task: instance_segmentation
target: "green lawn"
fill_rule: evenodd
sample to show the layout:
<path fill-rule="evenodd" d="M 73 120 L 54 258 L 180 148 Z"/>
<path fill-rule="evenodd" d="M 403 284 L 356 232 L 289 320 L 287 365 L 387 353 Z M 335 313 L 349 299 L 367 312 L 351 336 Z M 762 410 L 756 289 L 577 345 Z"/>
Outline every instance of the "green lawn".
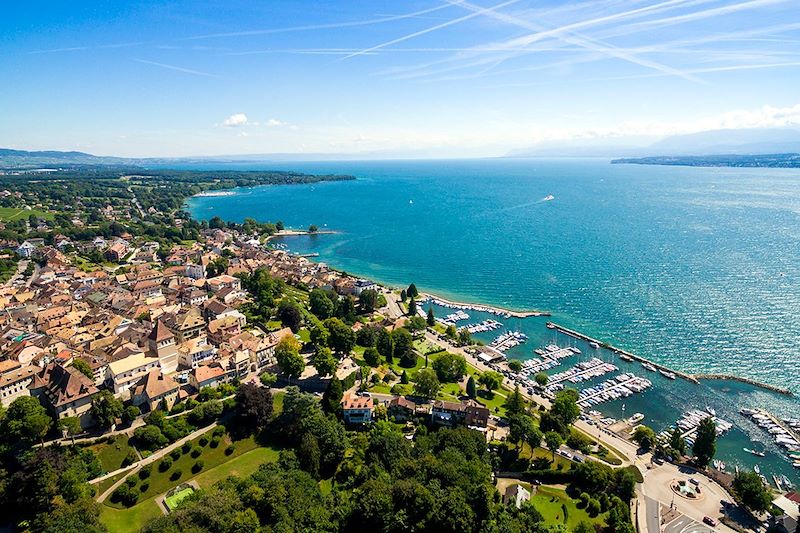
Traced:
<path fill-rule="evenodd" d="M 54 218 L 54 214 L 35 209 L 27 210 L 19 208 L 7 207 L 0 207 L 0 220 L 5 221 L 12 221 L 26 219 L 31 215 L 35 215 L 39 218 L 50 220 Z"/>
<path fill-rule="evenodd" d="M 268 462 L 273 462 L 277 460 L 280 451 L 274 448 L 258 447 L 238 456 L 233 459 L 201 473 L 193 479 L 202 487 L 210 487 L 215 483 L 232 475 L 240 477 L 247 477 L 256 471 L 261 464 Z"/>
<path fill-rule="evenodd" d="M 135 453 L 133 448 L 129 443 L 129 437 L 126 435 L 117 435 L 113 443 L 102 443 L 87 447 L 94 452 L 101 464 L 104 472 L 111 472 L 122 467 L 123 461 L 130 451 Z"/>
<path fill-rule="evenodd" d="M 273 392 L 273 410 L 276 416 L 277 415 L 281 414 L 283 409 L 283 403 L 285 395 L 285 392 L 281 391 Z"/>
<path fill-rule="evenodd" d="M 163 515 L 153 499 L 149 499 L 128 509 L 118 509 L 110 507 L 106 505 L 101 505 L 100 521 L 107 527 L 109 531 L 116 533 L 134 533 L 140 531 L 141 527 L 150 520 Z"/>
<path fill-rule="evenodd" d="M 194 493 L 194 489 L 190 487 L 187 487 L 170 496 L 165 498 L 165 502 L 170 511 L 174 510 L 177 505 L 184 499 Z"/>
<path fill-rule="evenodd" d="M 574 500 L 568 496 L 564 490 L 559 488 L 547 486 L 539 486 L 535 494 L 531 496 L 531 501 L 536 509 L 543 515 L 546 523 L 551 524 L 563 524 L 567 526 L 567 530 L 572 531 L 577 524 L 583 521 L 604 524 L 605 513 L 593 518 L 589 517 L 586 511 L 577 507 L 578 500 Z"/>
<path fill-rule="evenodd" d="M 104 480 L 96 484 L 97 489 L 96 493 L 99 495 L 103 493 L 117 481 L 126 475 L 126 472 L 122 472 Z"/>

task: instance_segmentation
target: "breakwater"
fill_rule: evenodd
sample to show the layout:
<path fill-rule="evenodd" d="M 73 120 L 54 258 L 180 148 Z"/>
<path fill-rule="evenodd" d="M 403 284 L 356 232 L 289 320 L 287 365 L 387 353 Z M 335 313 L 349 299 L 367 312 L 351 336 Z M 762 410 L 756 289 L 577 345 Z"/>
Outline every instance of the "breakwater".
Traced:
<path fill-rule="evenodd" d="M 427 293 L 420 292 L 419 297 L 421 302 L 428 300 L 432 301 L 438 305 L 449 308 L 480 311 L 502 316 L 517 318 L 523 318 L 543 316 L 550 316 L 550 313 L 545 311 L 514 311 L 498 307 L 481 304 L 470 304 L 448 300 L 444 298 Z"/>
<path fill-rule="evenodd" d="M 675 374 L 675 375 L 693 383 L 698 384 L 699 382 L 694 375 L 676 370 L 671 369 L 665 366 L 607 343 L 593 338 L 581 333 L 552 322 L 548 322 L 547 327 L 555 330 L 572 337 L 583 340 L 587 342 L 592 342 L 609 350 L 617 354 L 626 356 L 636 361 L 652 365 L 654 368 Z"/>
<path fill-rule="evenodd" d="M 695 379 L 720 380 L 725 380 L 736 381 L 788 396 L 794 396 L 794 394 L 791 390 L 784 388 L 768 384 L 749 378 L 740 376 L 725 374 L 694 374 Z"/>

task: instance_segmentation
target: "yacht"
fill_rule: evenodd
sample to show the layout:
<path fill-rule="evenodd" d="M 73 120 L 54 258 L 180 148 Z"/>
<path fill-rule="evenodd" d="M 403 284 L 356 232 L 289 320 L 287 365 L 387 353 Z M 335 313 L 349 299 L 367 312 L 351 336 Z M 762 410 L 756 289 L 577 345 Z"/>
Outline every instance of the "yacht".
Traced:
<path fill-rule="evenodd" d="M 760 457 L 764 457 L 765 453 L 764 452 L 751 449 L 747 448 L 743 448 L 744 451 L 753 455 Z"/>
<path fill-rule="evenodd" d="M 647 362 L 643 362 L 642 364 L 643 368 L 652 372 L 656 372 L 658 370 L 653 365 Z"/>
<path fill-rule="evenodd" d="M 672 372 L 661 369 L 659 371 L 660 374 L 669 379 L 674 380 L 676 379 L 676 375 Z"/>

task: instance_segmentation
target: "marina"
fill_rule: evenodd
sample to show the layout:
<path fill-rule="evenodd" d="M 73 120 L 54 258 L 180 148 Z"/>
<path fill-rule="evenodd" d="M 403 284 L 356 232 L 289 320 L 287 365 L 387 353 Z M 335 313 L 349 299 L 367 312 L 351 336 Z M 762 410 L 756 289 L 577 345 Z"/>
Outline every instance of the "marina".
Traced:
<path fill-rule="evenodd" d="M 552 393 L 560 387 L 563 387 L 562 382 L 569 382 L 574 384 L 596 378 L 618 370 L 618 367 L 610 363 L 606 363 L 597 358 L 593 358 L 588 361 L 578 363 L 573 367 L 563 372 L 551 375 L 545 390 Z"/>
<path fill-rule="evenodd" d="M 770 435 L 774 440 L 777 445 L 784 449 L 788 457 L 793 460 L 794 467 L 796 462 L 794 459 L 800 455 L 800 437 L 793 427 L 787 425 L 767 411 L 762 409 L 743 409 L 739 412 L 744 416 L 751 418 L 753 422 Z M 745 450 L 752 453 L 752 450 Z"/>
<path fill-rule="evenodd" d="M 631 373 L 623 373 L 616 377 L 605 381 L 599 385 L 579 391 L 579 398 L 578 405 L 583 408 L 587 408 L 590 405 L 594 405 L 621 398 L 626 398 L 634 394 L 644 392 L 652 386 L 651 381 L 637 376 Z"/>

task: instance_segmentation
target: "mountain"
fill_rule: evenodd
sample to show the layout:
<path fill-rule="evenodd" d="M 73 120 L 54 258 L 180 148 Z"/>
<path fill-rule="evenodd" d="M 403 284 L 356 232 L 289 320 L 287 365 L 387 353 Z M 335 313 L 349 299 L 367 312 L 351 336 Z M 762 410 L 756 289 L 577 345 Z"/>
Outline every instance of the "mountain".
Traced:
<path fill-rule="evenodd" d="M 29 151 L 0 148 L 0 168 L 9 169 L 33 169 L 49 167 L 56 167 L 60 168 L 82 166 L 135 166 L 134 160 L 116 157 L 104 157 L 76 151 Z"/>

